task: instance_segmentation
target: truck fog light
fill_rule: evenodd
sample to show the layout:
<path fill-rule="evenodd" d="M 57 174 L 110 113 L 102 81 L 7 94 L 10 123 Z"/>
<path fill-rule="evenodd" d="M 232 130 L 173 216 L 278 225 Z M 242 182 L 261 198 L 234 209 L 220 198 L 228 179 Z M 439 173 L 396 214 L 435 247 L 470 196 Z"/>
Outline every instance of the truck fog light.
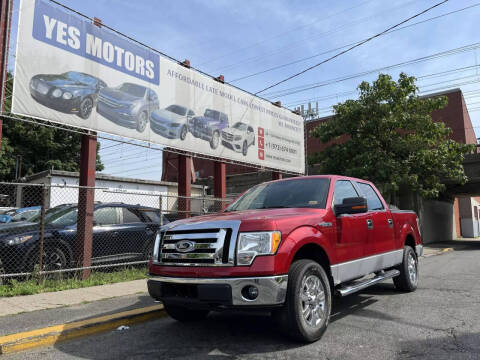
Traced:
<path fill-rule="evenodd" d="M 249 286 L 245 286 L 242 290 L 242 294 L 245 299 L 250 300 L 254 300 L 258 297 L 259 291 L 257 287 L 250 285 Z"/>

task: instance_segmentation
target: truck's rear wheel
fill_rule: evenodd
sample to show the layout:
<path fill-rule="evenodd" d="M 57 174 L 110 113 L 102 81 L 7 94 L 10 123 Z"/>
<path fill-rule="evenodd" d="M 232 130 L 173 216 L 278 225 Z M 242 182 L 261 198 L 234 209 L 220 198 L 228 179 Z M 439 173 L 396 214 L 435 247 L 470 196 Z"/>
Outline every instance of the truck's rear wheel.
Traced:
<path fill-rule="evenodd" d="M 274 313 L 282 328 L 290 337 L 303 342 L 312 342 L 318 340 L 324 333 L 327 327 L 331 311 L 331 292 L 328 278 L 323 268 L 317 263 L 311 260 L 298 260 L 292 264 L 289 272 L 287 292 L 285 305 Z"/>
<path fill-rule="evenodd" d="M 164 305 L 165 310 L 169 316 L 178 321 L 182 322 L 186 322 L 197 321 L 202 320 L 206 318 L 209 312 L 208 310 L 193 310 L 182 306 L 178 306 L 165 304 Z"/>
<path fill-rule="evenodd" d="M 409 246 L 404 246 L 403 261 L 397 268 L 400 272 L 400 275 L 392 279 L 394 283 L 396 289 L 403 291 L 412 292 L 416 290 L 418 283 L 418 259 L 415 252 L 413 248 Z"/>

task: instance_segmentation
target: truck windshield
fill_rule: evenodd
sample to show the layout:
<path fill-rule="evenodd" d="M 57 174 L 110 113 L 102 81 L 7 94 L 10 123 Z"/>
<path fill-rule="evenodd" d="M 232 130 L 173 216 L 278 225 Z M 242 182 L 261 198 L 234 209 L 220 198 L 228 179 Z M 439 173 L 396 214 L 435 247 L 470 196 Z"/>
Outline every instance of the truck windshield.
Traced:
<path fill-rule="evenodd" d="M 330 180 L 326 178 L 306 178 L 302 179 L 290 180 L 266 183 L 255 186 L 249 190 L 226 209 L 226 211 L 237 211 L 253 209 L 288 208 L 325 208 L 329 188 Z"/>
<path fill-rule="evenodd" d="M 176 105 L 171 105 L 167 107 L 166 110 L 174 113 L 178 115 L 185 116 L 188 109 L 182 106 Z"/>

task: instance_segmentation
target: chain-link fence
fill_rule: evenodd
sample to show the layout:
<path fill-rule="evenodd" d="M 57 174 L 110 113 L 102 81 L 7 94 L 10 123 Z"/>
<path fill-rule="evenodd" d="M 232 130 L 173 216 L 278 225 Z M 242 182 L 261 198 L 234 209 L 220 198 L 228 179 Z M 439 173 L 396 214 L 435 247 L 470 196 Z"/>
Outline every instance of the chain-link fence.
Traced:
<path fill-rule="evenodd" d="M 13 278 L 21 279 L 33 274 L 44 275 L 49 274 L 82 271 L 93 269 L 106 269 L 147 263 L 152 250 L 156 233 L 161 225 L 183 218 L 217 212 L 223 209 L 230 200 L 207 197 L 186 197 L 155 191 L 139 191 L 110 188 L 50 185 L 19 183 L 0 183 L 0 281 Z"/>

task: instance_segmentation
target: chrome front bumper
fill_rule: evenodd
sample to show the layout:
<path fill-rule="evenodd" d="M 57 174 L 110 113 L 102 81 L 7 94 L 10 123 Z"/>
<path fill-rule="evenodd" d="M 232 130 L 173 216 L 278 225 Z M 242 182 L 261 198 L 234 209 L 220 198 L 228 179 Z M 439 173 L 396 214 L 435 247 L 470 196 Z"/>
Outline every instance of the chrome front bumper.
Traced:
<path fill-rule="evenodd" d="M 148 281 L 148 287 L 151 296 L 162 300 L 162 295 L 157 296 L 154 293 L 156 289 L 160 289 L 163 284 L 196 285 L 200 287 L 203 285 L 210 285 L 229 286 L 231 293 L 231 305 L 236 306 L 269 306 L 278 305 L 284 303 L 287 289 L 288 275 L 279 275 L 281 276 L 259 277 L 229 278 L 177 278 L 157 276 L 151 276 Z M 242 289 L 247 286 L 255 286 L 258 290 L 258 297 L 254 300 L 249 300 L 242 295 Z M 200 302 L 216 302 L 211 299 L 205 300 L 200 298 L 188 300 L 196 300 Z"/>

